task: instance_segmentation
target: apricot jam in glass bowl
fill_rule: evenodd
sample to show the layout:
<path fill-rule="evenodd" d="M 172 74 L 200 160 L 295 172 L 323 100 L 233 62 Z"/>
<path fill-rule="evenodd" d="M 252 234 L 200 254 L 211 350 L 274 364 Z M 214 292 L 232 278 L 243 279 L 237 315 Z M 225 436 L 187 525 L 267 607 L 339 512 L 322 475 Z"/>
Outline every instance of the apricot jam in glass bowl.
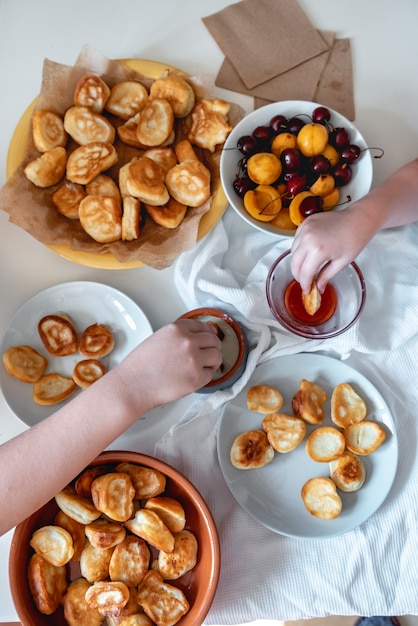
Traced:
<path fill-rule="evenodd" d="M 357 264 L 353 262 L 341 271 L 329 282 L 321 299 L 321 306 L 314 315 L 309 315 L 303 305 L 300 285 L 295 281 L 291 271 L 291 251 L 287 250 L 274 262 L 269 271 L 266 283 L 266 293 L 269 306 L 274 317 L 283 327 L 296 335 L 310 339 L 325 339 L 337 336 L 348 330 L 358 319 L 365 303 L 366 293 L 366 287 L 363 275 Z"/>

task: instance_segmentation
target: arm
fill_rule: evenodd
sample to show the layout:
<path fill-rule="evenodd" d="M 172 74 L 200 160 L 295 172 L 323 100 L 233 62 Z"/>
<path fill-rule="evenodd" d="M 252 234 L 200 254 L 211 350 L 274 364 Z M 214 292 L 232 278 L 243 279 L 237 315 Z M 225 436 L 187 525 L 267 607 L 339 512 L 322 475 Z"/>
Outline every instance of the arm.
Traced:
<path fill-rule="evenodd" d="M 221 343 L 216 334 L 216 330 L 201 322 L 194 320 L 180 320 L 162 328 L 135 348 L 119 365 L 49 417 L 0 447 L 0 501 L 7 504 L 3 509 L 0 522 L 0 534 L 4 533 L 43 505 L 67 484 L 116 438 L 146 412 L 160 405 L 179 399 L 208 383 L 222 360 Z"/>
<path fill-rule="evenodd" d="M 324 289 L 328 281 L 344 267 L 354 260 L 380 229 L 403 225 L 418 220 L 418 159 L 402 167 L 378 187 L 372 190 L 368 195 L 354 203 L 345 210 L 320 213 L 310 216 L 297 229 L 292 247 L 292 271 L 294 276 L 300 283 L 304 292 L 309 291 L 313 279 L 322 266 L 317 278 L 320 291 Z"/>

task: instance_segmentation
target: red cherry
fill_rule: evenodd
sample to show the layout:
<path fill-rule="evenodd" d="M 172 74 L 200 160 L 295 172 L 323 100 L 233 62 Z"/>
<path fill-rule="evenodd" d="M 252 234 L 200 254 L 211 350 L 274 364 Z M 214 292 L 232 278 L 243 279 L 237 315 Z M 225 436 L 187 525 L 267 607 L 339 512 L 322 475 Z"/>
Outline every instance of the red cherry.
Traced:
<path fill-rule="evenodd" d="M 301 154 L 299 150 L 294 148 L 285 148 L 282 153 L 280 157 L 282 163 L 284 167 L 288 171 L 295 171 L 301 168 L 302 160 Z"/>
<path fill-rule="evenodd" d="M 350 164 L 355 162 L 359 159 L 361 151 L 358 145 L 351 144 L 347 146 L 340 152 L 341 159 L 347 163 L 351 163 Z"/>
<path fill-rule="evenodd" d="M 268 142 L 270 139 L 272 132 L 271 128 L 268 126 L 259 126 L 254 129 L 254 130 L 252 134 L 257 140 L 264 142 Z"/>
<path fill-rule="evenodd" d="M 324 155 L 320 154 L 311 158 L 309 165 L 310 165 L 310 169 L 313 173 L 318 174 L 324 174 L 329 172 L 330 168 L 330 162 Z"/>
<path fill-rule="evenodd" d="M 286 183 L 286 189 L 287 193 L 293 197 L 302 191 L 306 190 L 306 176 L 302 174 L 295 174 L 289 178 Z"/>
<path fill-rule="evenodd" d="M 305 123 L 301 118 L 297 117 L 293 117 L 288 120 L 288 121 L 286 125 L 286 130 L 291 133 L 297 135 L 301 129 L 305 124 Z"/>
<path fill-rule="evenodd" d="M 329 143 L 338 150 L 349 144 L 350 138 L 349 132 L 345 128 L 341 127 L 334 128 L 329 134 Z"/>
<path fill-rule="evenodd" d="M 308 196 L 303 199 L 299 207 L 300 214 L 305 218 L 313 214 L 323 211 L 323 198 L 320 196 Z"/>
<path fill-rule="evenodd" d="M 269 125 L 273 130 L 276 134 L 284 130 L 285 130 L 286 126 L 287 118 L 283 115 L 279 115 L 281 114 L 275 116 L 270 120 Z"/>
<path fill-rule="evenodd" d="M 340 162 L 334 167 L 333 174 L 335 181 L 336 186 L 339 187 L 343 186 L 349 183 L 352 177 L 352 171 L 351 166 L 344 162 Z"/>
<path fill-rule="evenodd" d="M 248 178 L 244 177 L 234 179 L 233 186 L 234 190 L 239 197 L 242 199 L 246 192 L 256 187 L 256 184 Z"/>
<path fill-rule="evenodd" d="M 325 123 L 330 120 L 331 116 L 329 109 L 323 106 L 318 106 L 320 107 L 315 108 L 313 112 L 312 113 L 312 118 L 313 122 L 318 123 Z"/>
<path fill-rule="evenodd" d="M 258 147 L 258 142 L 256 138 L 250 135 L 242 136 L 242 137 L 238 139 L 237 146 L 241 153 L 246 155 L 250 155 L 256 152 Z"/>

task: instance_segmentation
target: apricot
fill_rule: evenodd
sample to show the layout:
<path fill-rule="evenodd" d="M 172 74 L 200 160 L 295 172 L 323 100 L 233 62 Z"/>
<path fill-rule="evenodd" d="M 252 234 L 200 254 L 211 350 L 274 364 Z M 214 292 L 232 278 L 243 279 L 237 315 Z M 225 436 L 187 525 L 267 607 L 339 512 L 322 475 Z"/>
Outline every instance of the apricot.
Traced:
<path fill-rule="evenodd" d="M 338 163 L 340 156 L 336 148 L 329 144 L 327 144 L 322 152 L 322 155 L 326 157 L 330 163 L 331 167 L 333 167 Z"/>
<path fill-rule="evenodd" d="M 323 209 L 326 210 L 330 210 L 334 208 L 338 205 L 340 197 L 340 193 L 338 188 L 334 186 L 334 188 L 331 192 L 324 196 L 323 197 Z"/>
<path fill-rule="evenodd" d="M 321 154 L 327 145 L 328 141 L 328 131 L 324 125 L 317 123 L 311 123 L 303 125 L 297 136 L 297 146 L 305 157 L 312 157 Z"/>
<path fill-rule="evenodd" d="M 270 224 L 280 229 L 285 230 L 293 231 L 297 228 L 290 218 L 289 211 L 289 207 L 282 207 L 282 208 L 277 216 L 274 217 L 274 219 L 270 221 Z"/>
<path fill-rule="evenodd" d="M 327 196 L 335 187 L 335 180 L 331 174 L 321 174 L 311 186 L 310 190 L 314 195 Z"/>
<path fill-rule="evenodd" d="M 243 203 L 246 210 L 254 219 L 265 222 L 269 222 L 275 218 L 279 213 L 282 207 L 282 203 L 280 193 L 273 187 L 269 185 L 259 185 L 254 190 L 250 190 L 246 192 L 243 199 Z"/>
<path fill-rule="evenodd" d="M 297 226 L 300 225 L 305 218 L 300 212 L 299 208 L 303 200 L 306 198 L 315 195 L 310 191 L 302 191 L 295 196 L 292 200 L 289 206 L 289 216 L 293 224 Z"/>
<path fill-rule="evenodd" d="M 297 140 L 296 135 L 287 132 L 283 132 L 278 134 L 273 140 L 271 146 L 271 152 L 279 158 L 284 149 L 297 147 Z"/>
<path fill-rule="evenodd" d="M 282 171 L 282 166 L 278 157 L 272 153 L 266 152 L 261 152 L 253 155 L 247 160 L 247 173 L 249 178 L 258 185 L 270 185 L 276 181 L 279 178 Z"/>

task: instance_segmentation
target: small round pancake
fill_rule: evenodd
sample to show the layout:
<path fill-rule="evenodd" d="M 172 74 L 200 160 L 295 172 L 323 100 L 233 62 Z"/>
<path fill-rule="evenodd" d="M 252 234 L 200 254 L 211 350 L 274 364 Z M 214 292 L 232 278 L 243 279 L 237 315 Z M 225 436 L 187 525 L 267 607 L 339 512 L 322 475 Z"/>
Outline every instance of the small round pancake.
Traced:
<path fill-rule="evenodd" d="M 175 165 L 177 164 L 177 159 L 175 151 L 172 147 L 164 146 L 159 146 L 147 149 L 144 153 L 143 156 L 147 157 L 158 163 L 162 167 L 164 174 Z"/>
<path fill-rule="evenodd" d="M 29 560 L 28 569 L 28 580 L 31 593 L 36 606 L 41 614 L 46 615 L 50 615 L 54 613 L 60 605 L 67 589 L 67 571 L 66 566 L 61 566 L 57 567 L 52 565 L 46 560 L 36 553 L 34 553 Z"/>
<path fill-rule="evenodd" d="M 84 197 L 79 206 L 79 217 L 81 225 L 87 234 L 98 243 L 110 243 L 121 239 L 122 231 L 122 213 L 121 204 L 119 200 L 112 196 L 93 195 Z"/>
<path fill-rule="evenodd" d="M 185 529 L 174 535 L 175 540 L 173 552 L 167 553 L 161 550 L 158 555 L 158 570 L 165 580 L 175 580 L 179 578 L 195 567 L 197 561 L 198 545 L 195 535 L 190 531 Z"/>
<path fill-rule="evenodd" d="M 308 455 L 312 460 L 319 462 L 328 462 L 336 459 L 342 455 L 345 449 L 346 444 L 344 435 L 340 431 L 333 427 L 329 426 L 323 426 L 317 428 L 311 432 L 306 441 L 305 448 Z"/>
<path fill-rule="evenodd" d="M 59 526 L 50 524 L 42 527 L 34 531 L 30 541 L 30 545 L 35 551 L 38 554 L 52 565 L 58 567 L 65 565 L 72 559 L 74 553 L 73 540 L 71 534 L 65 529 Z"/>
<path fill-rule="evenodd" d="M 78 147 L 69 155 L 66 166 L 66 176 L 70 181 L 84 185 L 89 183 L 100 174 L 117 163 L 118 157 L 116 150 L 112 143 L 95 141 Z"/>
<path fill-rule="evenodd" d="M 79 79 L 74 92 L 74 104 L 77 106 L 83 106 L 88 107 L 97 113 L 101 113 L 110 95 L 110 89 L 103 79 L 96 75 L 85 75 Z"/>
<path fill-rule="evenodd" d="M 133 535 L 128 535 L 114 548 L 109 565 L 109 576 L 112 581 L 122 581 L 130 588 L 138 586 L 149 569 L 150 559 L 150 551 L 145 541 L 140 537 Z"/>
<path fill-rule="evenodd" d="M 330 476 L 339 490 L 346 492 L 354 492 L 359 490 L 364 483 L 366 477 L 366 473 L 363 461 L 358 456 L 347 450 L 346 450 L 341 457 L 329 463 L 330 471 Z"/>
<path fill-rule="evenodd" d="M 376 451 L 385 440 L 386 438 L 386 433 L 382 425 L 376 422 L 367 420 L 363 420 L 363 421 L 351 424 L 343 430 L 346 441 L 346 445 L 349 450 L 355 454 L 362 455 L 368 455 Z"/>
<path fill-rule="evenodd" d="M 282 413 L 273 413 L 265 416 L 262 422 L 262 426 L 267 435 L 268 441 L 275 451 L 282 453 L 286 453 L 295 449 L 302 441 L 306 432 L 306 423 L 300 418 L 294 416 L 290 416 Z"/>
<path fill-rule="evenodd" d="M 80 388 L 85 389 L 95 382 L 105 374 L 107 370 L 104 364 L 96 359 L 86 359 L 77 362 L 74 367 L 72 376 L 74 381 Z"/>
<path fill-rule="evenodd" d="M 156 161 L 144 156 L 130 163 L 128 174 L 126 181 L 127 190 L 130 195 L 139 199 L 143 202 L 154 206 L 165 205 L 169 200 L 169 193 L 164 182 L 165 173 L 163 169 Z"/>
<path fill-rule="evenodd" d="M 218 99 L 212 100 L 201 100 L 196 103 L 191 113 L 191 117 L 192 121 L 190 130 L 188 134 L 188 139 L 194 144 L 213 153 L 217 145 L 224 143 L 228 135 L 233 127 L 227 122 L 227 116 L 230 106 L 227 101 Z"/>
<path fill-rule="evenodd" d="M 294 396 L 292 400 L 292 408 L 296 416 L 300 417 L 310 424 L 320 424 L 324 419 L 324 404 L 327 399 L 327 394 L 317 383 L 304 379 L 300 380 L 300 389 Z"/>
<path fill-rule="evenodd" d="M 9 347 L 3 354 L 3 364 L 8 374 L 24 382 L 33 383 L 37 381 L 44 373 L 48 364 L 48 360 L 36 350 L 30 346 L 22 345 Z"/>
<path fill-rule="evenodd" d="M 246 402 L 249 410 L 259 412 L 264 414 L 277 413 L 282 408 L 284 400 L 282 395 L 278 389 L 270 385 L 254 385 L 247 392 Z"/>
<path fill-rule="evenodd" d="M 165 98 L 170 104 L 176 118 L 184 118 L 191 112 L 195 103 L 195 94 L 193 88 L 187 80 L 178 74 L 168 70 L 163 76 L 155 80 L 150 87 L 150 96 L 153 98 Z"/>
<path fill-rule="evenodd" d="M 274 450 L 268 440 L 266 433 L 262 430 L 255 429 L 247 431 L 237 436 L 233 442 L 230 452 L 230 458 L 232 465 L 238 469 L 243 469 L 243 470 L 259 468 L 265 466 L 273 460 L 274 456 Z"/>
<path fill-rule="evenodd" d="M 78 219 L 79 216 L 78 211 L 79 205 L 81 201 L 86 195 L 86 191 L 82 185 L 66 180 L 61 184 L 52 195 L 51 198 L 58 212 L 69 219 Z"/>
<path fill-rule="evenodd" d="M 55 147 L 28 163 L 24 169 L 25 176 L 37 187 L 44 188 L 52 186 L 60 182 L 64 175 L 66 170 L 67 158 L 67 153 L 64 147 Z"/>
<path fill-rule="evenodd" d="M 188 207 L 178 202 L 173 198 L 170 197 L 167 203 L 161 206 L 153 206 L 149 204 L 145 204 L 145 210 L 155 223 L 167 229 L 175 229 L 182 223 L 187 212 Z"/>
<path fill-rule="evenodd" d="M 85 525 L 78 522 L 67 515 L 60 509 L 54 519 L 54 524 L 63 528 L 69 532 L 72 538 L 74 551 L 72 559 L 74 561 L 78 561 L 85 544 Z"/>
<path fill-rule="evenodd" d="M 91 607 L 96 609 L 104 616 L 113 616 L 117 617 L 129 600 L 130 595 L 128 587 L 123 582 L 117 581 L 100 581 L 90 587 L 86 592 L 86 600 Z"/>
<path fill-rule="evenodd" d="M 85 145 L 92 142 L 106 142 L 113 143 L 114 141 L 116 132 L 114 127 L 107 118 L 95 112 L 88 107 L 80 106 L 74 106 L 67 109 L 64 118 L 64 126 L 65 130 L 74 141 L 80 145 Z"/>
<path fill-rule="evenodd" d="M 120 201 L 121 197 L 120 191 L 118 186 L 113 179 L 109 176 L 105 174 L 100 174 L 85 186 L 86 195 L 97 195 L 112 196 L 116 198 Z"/>
<path fill-rule="evenodd" d="M 123 462 L 116 466 L 116 471 L 128 474 L 135 489 L 135 498 L 141 500 L 151 498 L 159 495 L 164 492 L 166 485 L 166 477 L 160 472 L 158 470 L 127 462 Z"/>
<path fill-rule="evenodd" d="M 127 120 L 137 114 L 145 105 L 148 99 L 148 92 L 145 86 L 141 83 L 137 81 L 126 80 L 115 84 L 111 87 L 109 97 L 106 102 L 105 109 L 110 113 L 117 116 L 123 120 Z"/>
<path fill-rule="evenodd" d="M 128 474 L 120 472 L 110 472 L 96 478 L 92 483 L 91 488 L 91 495 L 95 508 L 103 513 L 110 519 L 115 521 L 124 522 L 132 516 L 133 512 L 133 500 L 135 496 L 135 490 Z"/>
<path fill-rule="evenodd" d="M 78 495 L 74 489 L 70 487 L 66 487 L 55 496 L 55 500 L 59 508 L 66 513 L 66 515 L 82 524 L 88 524 L 100 517 L 101 512 L 95 508 L 90 499 Z"/>
<path fill-rule="evenodd" d="M 110 353 L 113 349 L 115 344 L 113 335 L 109 327 L 104 324 L 95 323 L 86 328 L 81 335 L 78 349 L 81 355 L 88 359 L 95 359 L 102 358 Z"/>
<path fill-rule="evenodd" d="M 144 506 L 147 509 L 152 510 L 158 514 L 168 528 L 173 533 L 177 533 L 184 529 L 186 522 L 185 510 L 180 502 L 170 497 L 164 496 L 157 496 L 147 500 Z"/>
<path fill-rule="evenodd" d="M 210 187 L 211 177 L 209 171 L 202 162 L 194 159 L 190 159 L 177 164 L 168 171 L 166 175 L 166 184 L 170 195 L 182 204 L 191 207 L 196 207 L 200 206 L 209 199 L 211 191 Z"/>
<path fill-rule="evenodd" d="M 38 332 L 44 346 L 48 353 L 56 357 L 61 357 L 73 354 L 78 350 L 78 336 L 77 331 L 72 321 L 67 315 L 59 314 L 50 314 L 42 317 L 38 323 Z"/>
<path fill-rule="evenodd" d="M 345 428 L 352 423 L 359 422 L 365 419 L 367 412 L 367 407 L 365 402 L 349 383 L 341 383 L 334 388 L 331 398 L 331 418 L 334 423 L 341 428 Z"/>
<path fill-rule="evenodd" d="M 68 398 L 76 389 L 76 384 L 72 377 L 67 377 L 54 372 L 43 376 L 36 381 L 33 386 L 33 391 L 32 395 L 33 399 L 37 404 L 47 406 L 59 403 Z"/>
<path fill-rule="evenodd" d="M 311 515 L 319 518 L 331 520 L 336 518 L 340 515 L 342 508 L 342 501 L 337 492 L 336 485 L 330 478 L 324 477 L 316 477 L 308 480 L 303 486 L 301 492 L 302 499 L 307 509 Z"/>
<path fill-rule="evenodd" d="M 32 116 L 32 133 L 35 146 L 39 152 L 46 152 L 54 148 L 59 147 L 65 148 L 68 138 L 64 126 L 63 119 L 58 113 L 44 109 L 36 109 Z"/>
<path fill-rule="evenodd" d="M 137 510 L 134 517 L 126 521 L 125 525 L 128 530 L 145 541 L 158 550 L 162 550 L 169 553 L 173 551 L 174 547 L 174 536 L 159 516 L 153 511 L 145 508 Z"/>
<path fill-rule="evenodd" d="M 81 577 L 70 584 L 62 602 L 64 611 L 64 617 L 68 626 L 101 626 L 103 622 L 103 617 L 97 609 L 90 607 L 85 598 L 86 592 L 91 585 L 88 581 Z"/>
<path fill-rule="evenodd" d="M 136 240 L 140 236 L 142 219 L 141 212 L 141 203 L 139 199 L 129 196 L 124 196 L 122 203 L 123 207 L 122 220 L 122 241 L 131 241 Z"/>
<path fill-rule="evenodd" d="M 114 548 L 96 548 L 89 542 L 87 540 L 80 557 L 80 570 L 81 574 L 88 582 L 92 583 L 108 579 L 110 559 Z"/>
<path fill-rule="evenodd" d="M 164 144 L 171 134 L 173 129 L 174 121 L 174 115 L 173 110 L 168 100 L 161 98 L 153 98 L 148 100 L 145 106 L 140 113 L 136 133 L 138 141 L 145 146 L 158 146 Z"/>
<path fill-rule="evenodd" d="M 114 522 L 104 518 L 100 518 L 85 526 L 85 535 L 90 542 L 94 547 L 99 549 L 112 548 L 124 541 L 126 534 L 126 530 L 121 523 Z"/>
<path fill-rule="evenodd" d="M 137 601 L 143 609 L 146 615 L 151 619 L 153 623 L 163 625 L 172 625 L 177 623 L 190 610 L 190 605 L 183 591 L 179 588 L 164 581 L 163 577 L 157 571 L 151 570 L 146 574 L 140 586 L 136 597 Z M 158 602 L 154 601 L 158 597 Z"/>

